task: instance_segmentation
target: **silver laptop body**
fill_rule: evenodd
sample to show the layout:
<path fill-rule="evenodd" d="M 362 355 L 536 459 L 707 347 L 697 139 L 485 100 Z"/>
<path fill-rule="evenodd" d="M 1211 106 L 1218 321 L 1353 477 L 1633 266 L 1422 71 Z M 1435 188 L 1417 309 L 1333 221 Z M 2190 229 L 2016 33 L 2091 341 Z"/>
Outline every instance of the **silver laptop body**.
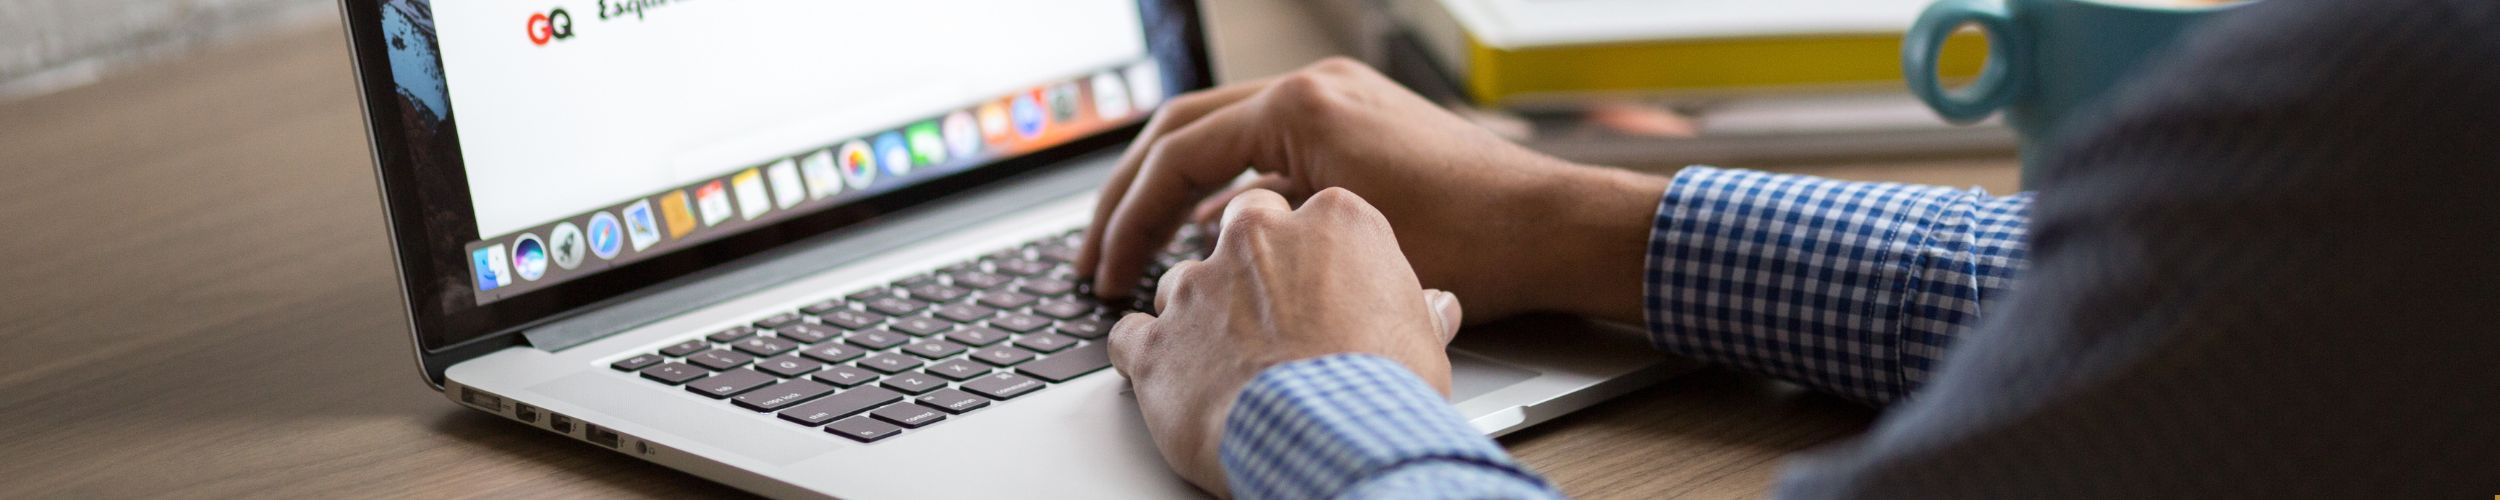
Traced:
<path fill-rule="evenodd" d="M 690 358 L 654 354 L 692 342 L 709 351 L 735 351 L 733 342 L 709 342 L 708 335 L 791 314 L 812 325 L 829 321 L 801 309 L 1063 235 L 1085 224 L 1098 188 L 1135 122 L 1034 153 L 994 160 L 1013 174 L 935 191 L 903 187 L 886 196 L 927 195 L 911 202 L 801 200 L 829 207 L 812 213 L 781 203 L 786 219 L 748 215 L 749 222 L 786 238 L 762 242 L 723 230 L 717 241 L 662 239 L 730 257 L 696 261 L 682 253 L 651 252 L 648 262 L 679 263 L 668 272 L 630 260 L 640 249 L 620 252 L 618 213 L 634 231 L 662 219 L 640 200 L 569 220 L 588 221 L 587 241 L 562 230 L 514 238 L 444 237 L 442 218 L 441 180 L 425 177 L 445 157 L 433 131 L 410 131 L 424 123 L 425 89 L 410 90 L 406 43 L 414 29 L 435 36 L 431 5 L 422 0 L 344 0 L 416 347 L 425 380 L 457 404 L 763 495 L 778 497 L 911 498 L 1171 498 L 1204 496 L 1167 469 L 1145 431 L 1124 378 L 1103 368 L 1053 382 L 1043 379 L 970 410 L 945 411 L 865 443 L 792 412 L 875 384 L 762 403 L 703 394 L 704 382 L 663 383 L 649 373 L 659 363 L 682 364 Z M 1488 436 L 1513 432 L 1683 372 L 1692 365 L 1654 352 L 1635 328 L 1556 318 L 1530 318 L 1463 331 L 1452 350 L 1456 409 Z M 1144 0 L 1150 47 L 1183 52 L 1162 65 L 1195 67 L 1197 75 L 1169 77 L 1175 92 L 1205 86 L 1204 58 L 1192 1 Z M 908 394 L 896 401 L 824 420 L 904 423 L 872 411 L 933 408 Z M 625 256 L 607 269 L 550 265 L 547 258 L 583 260 L 577 243 Z M 528 43 L 566 44 L 553 21 L 530 15 Z M 531 283 L 502 274 L 517 270 L 543 287 L 486 301 L 492 283 Z M 1023 364 L 995 368 L 1005 375 L 1100 344 L 1086 339 Z M 482 256 L 473 269 L 445 266 L 427 252 Z M 760 369 L 764 359 L 804 359 L 793 353 L 758 358 L 707 376 Z M 966 359 L 970 353 L 913 360 L 927 366 Z M 793 373 L 742 395 L 813 377 Z M 866 217 L 825 215 L 862 206 L 878 207 Z M 972 380 L 940 382 L 949 391 L 976 391 Z M 723 179 L 773 176 L 775 164 Z M 845 344 L 847 337 L 800 344 L 799 349 Z M 909 356 L 891 347 L 868 356 Z M 789 337 L 767 327 L 755 337 Z M 945 338 L 932 333 L 904 345 Z M 545 248 L 501 247 L 526 241 Z M 566 29 L 593 36 L 587 24 Z M 761 412 L 746 404 L 774 404 Z"/>

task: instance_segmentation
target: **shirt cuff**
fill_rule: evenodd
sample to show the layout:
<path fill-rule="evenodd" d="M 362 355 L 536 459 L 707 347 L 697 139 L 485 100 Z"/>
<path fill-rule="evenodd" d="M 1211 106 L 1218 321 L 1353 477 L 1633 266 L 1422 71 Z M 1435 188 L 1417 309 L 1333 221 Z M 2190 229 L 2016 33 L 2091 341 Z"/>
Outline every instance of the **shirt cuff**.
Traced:
<path fill-rule="evenodd" d="M 1443 398 L 1400 364 L 1372 355 L 1334 355 L 1281 364 L 1266 370 L 1244 387 L 1227 416 L 1219 452 L 1234 496 L 1241 498 L 1325 498 L 1388 495 L 1404 497 L 1559 497 L 1542 479 L 1520 467 L 1497 445 L 1461 419 Z"/>
<path fill-rule="evenodd" d="M 1992 197 L 1982 191 L 1888 183 L 1843 181 L 1754 171 L 1691 167 L 1677 174 L 1662 198 L 1650 242 L 1646 305 L 1652 341 L 1662 350 L 1792 381 L 1823 391 L 1878 404 L 1890 403 L 1924 384 L 1935 361 L 1961 331 L 1978 322 L 1985 299 L 2002 294 L 2024 263 L 2023 239 L 2029 196 Z"/>

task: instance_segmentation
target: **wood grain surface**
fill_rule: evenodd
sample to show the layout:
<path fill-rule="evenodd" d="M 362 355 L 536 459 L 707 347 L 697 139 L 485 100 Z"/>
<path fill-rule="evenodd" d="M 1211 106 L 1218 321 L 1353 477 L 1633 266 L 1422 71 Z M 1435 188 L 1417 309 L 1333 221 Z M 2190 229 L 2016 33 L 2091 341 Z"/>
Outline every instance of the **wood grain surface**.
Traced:
<path fill-rule="evenodd" d="M 420 383 L 397 298 L 343 39 L 336 26 L 321 24 L 242 42 L 61 93 L 0 104 L 0 177 L 0 353 L 0 498 L 389 496 L 668 497 L 736 495 L 707 481 L 454 406 Z M 1521 459 L 1575 495 L 1592 498 L 1755 497 L 1769 487 L 1783 455 L 1854 434 L 1874 416 L 1869 410 L 1762 378 L 1705 370 L 1505 438 Z M 1332 51 L 1290 1 L 1220 0 L 1208 2 L 1224 76 L 1238 78 L 1282 71 Z M 1782 169 L 1844 177 L 1987 186 L 2005 192 L 2014 177 L 2010 158 L 1992 158 L 1897 165 L 1790 166 Z"/>

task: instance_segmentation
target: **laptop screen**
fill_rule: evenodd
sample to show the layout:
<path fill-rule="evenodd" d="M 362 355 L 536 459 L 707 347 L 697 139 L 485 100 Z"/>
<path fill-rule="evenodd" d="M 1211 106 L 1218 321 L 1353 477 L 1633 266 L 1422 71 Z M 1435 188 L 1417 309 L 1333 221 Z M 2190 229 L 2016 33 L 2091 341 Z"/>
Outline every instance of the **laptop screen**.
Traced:
<path fill-rule="evenodd" d="M 967 186 L 943 182 L 1132 128 L 1172 94 L 1205 85 L 1194 29 L 1194 9 L 1160 0 L 848 0 L 367 0 L 373 3 L 371 32 L 357 34 L 359 55 L 385 54 L 390 94 L 373 97 L 376 143 L 394 221 L 396 228 L 414 316 L 440 315 L 429 348 L 532 320 Z"/>

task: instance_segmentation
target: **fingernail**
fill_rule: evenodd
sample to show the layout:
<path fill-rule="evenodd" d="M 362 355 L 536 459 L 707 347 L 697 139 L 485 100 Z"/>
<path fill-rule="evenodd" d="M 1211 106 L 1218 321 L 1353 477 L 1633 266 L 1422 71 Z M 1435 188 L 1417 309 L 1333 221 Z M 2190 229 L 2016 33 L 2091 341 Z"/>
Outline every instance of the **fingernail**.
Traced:
<path fill-rule="evenodd" d="M 1446 291 L 1435 289 L 1425 289 L 1428 300 L 1428 306 L 1437 312 L 1445 310 L 1454 299 L 1454 295 Z"/>

